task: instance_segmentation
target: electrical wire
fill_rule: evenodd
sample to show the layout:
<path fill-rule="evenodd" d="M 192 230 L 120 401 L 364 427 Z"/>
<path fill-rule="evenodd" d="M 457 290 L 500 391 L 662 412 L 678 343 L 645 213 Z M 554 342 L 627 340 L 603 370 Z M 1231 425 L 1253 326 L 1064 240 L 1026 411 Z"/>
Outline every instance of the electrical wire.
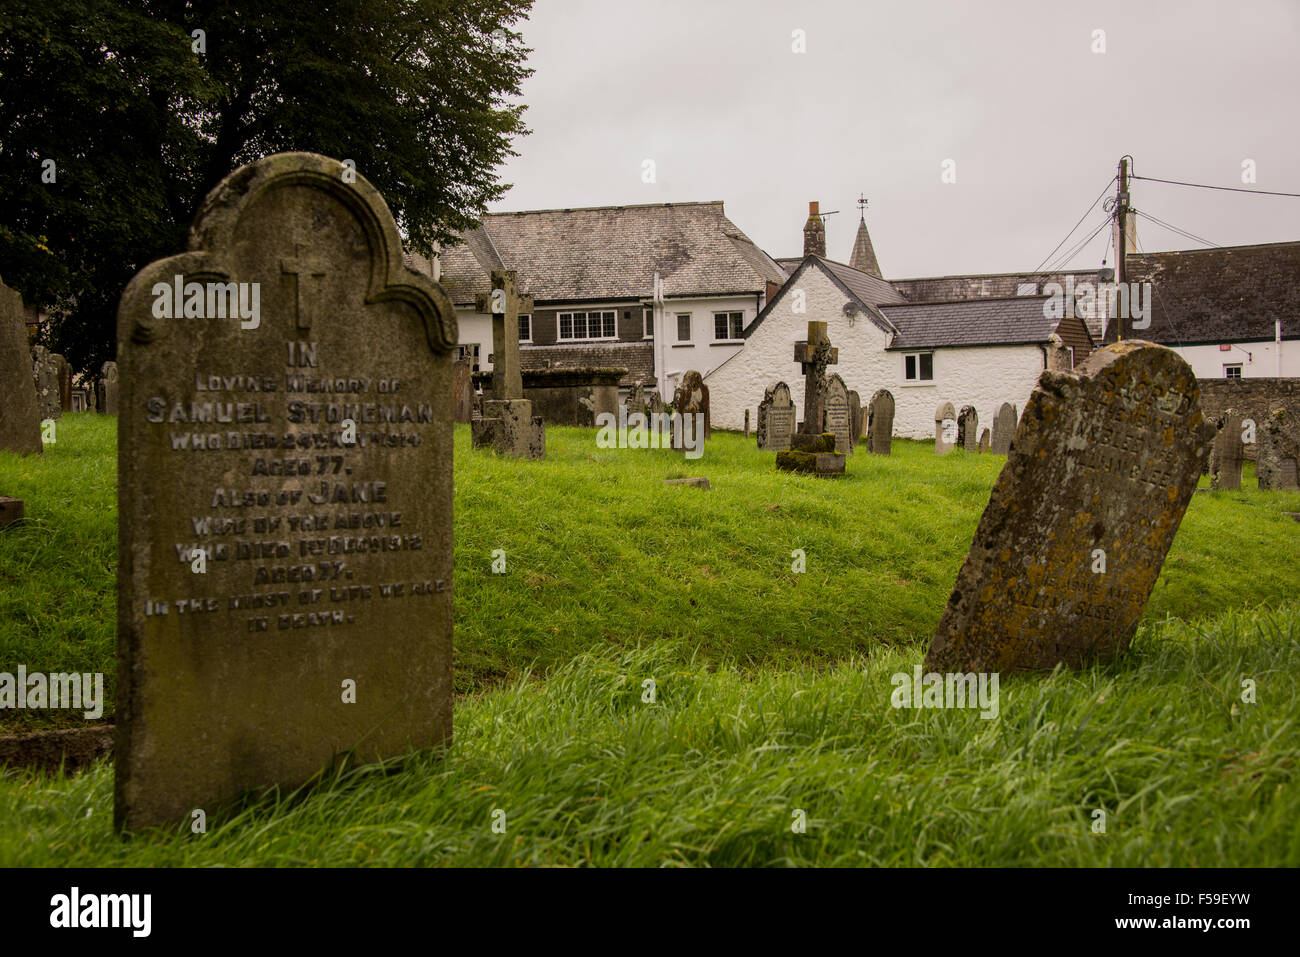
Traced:
<path fill-rule="evenodd" d="M 1244 188 L 1238 187 L 1217 186 L 1204 184 L 1200 184 L 1143 176 L 1132 174 L 1131 179 L 1150 181 L 1182 186 L 1227 191 L 1300 198 L 1300 193 L 1295 193 Z"/>
<path fill-rule="evenodd" d="M 1069 239 L 1097 205 L 1115 181 L 1117 176 L 1112 176 L 1096 199 L 1092 202 L 1069 232 L 1032 272 L 1039 272 L 1042 268 L 1043 264 L 1048 262 Z"/>

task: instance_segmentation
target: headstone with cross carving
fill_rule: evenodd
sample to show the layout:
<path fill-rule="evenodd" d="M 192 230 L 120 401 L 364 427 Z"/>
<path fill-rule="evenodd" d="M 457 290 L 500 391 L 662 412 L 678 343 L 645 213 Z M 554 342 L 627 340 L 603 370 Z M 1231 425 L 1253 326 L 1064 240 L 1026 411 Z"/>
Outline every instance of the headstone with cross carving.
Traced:
<path fill-rule="evenodd" d="M 120 390 L 116 822 L 123 830 L 158 825 L 173 829 L 201 809 L 210 821 L 244 791 L 303 785 L 337 760 L 381 761 L 448 741 L 452 714 L 452 447 L 451 354 L 458 339 L 455 309 L 437 282 L 405 267 L 397 225 L 378 191 L 342 162 L 307 152 L 266 157 L 229 175 L 207 196 L 190 231 L 189 250 L 147 265 L 125 288 L 118 311 L 119 383 L 106 365 L 106 380 Z M 223 311 L 177 320 L 156 313 L 154 296 L 186 278 L 235 285 L 258 305 L 249 325 Z"/>
<path fill-rule="evenodd" d="M 477 448 L 491 447 L 504 455 L 525 458 L 542 458 L 545 454 L 545 438 L 542 418 L 532 414 L 532 402 L 524 398 L 518 341 L 519 315 L 533 313 L 533 296 L 518 294 L 516 272 L 512 270 L 492 270 L 492 292 L 476 297 L 477 311 L 490 313 L 492 317 L 493 340 L 491 397 L 484 396 L 482 417 L 471 421 L 472 445 Z"/>
<path fill-rule="evenodd" d="M 831 346 L 825 322 L 810 321 L 808 325 L 807 342 L 795 344 L 794 361 L 800 363 L 805 376 L 804 403 L 804 418 L 798 431 L 792 437 L 791 450 L 777 452 L 777 467 L 782 470 L 808 473 L 823 476 L 844 475 L 847 453 L 836 451 L 836 435 L 823 434 L 826 410 L 827 366 L 838 363 L 838 350 Z M 847 397 L 845 393 L 843 407 L 847 436 Z M 839 409 L 837 397 L 836 415 Z"/>

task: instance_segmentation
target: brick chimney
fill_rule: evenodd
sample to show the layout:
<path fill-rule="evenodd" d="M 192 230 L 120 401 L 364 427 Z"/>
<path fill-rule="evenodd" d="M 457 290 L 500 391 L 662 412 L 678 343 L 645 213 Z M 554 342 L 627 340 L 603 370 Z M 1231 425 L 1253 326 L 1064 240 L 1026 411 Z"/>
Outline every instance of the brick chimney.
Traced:
<path fill-rule="evenodd" d="M 803 256 L 816 255 L 824 258 L 826 254 L 826 244 L 824 223 L 819 213 L 819 203 L 813 200 L 809 204 L 809 216 L 803 230 L 804 234 Z"/>

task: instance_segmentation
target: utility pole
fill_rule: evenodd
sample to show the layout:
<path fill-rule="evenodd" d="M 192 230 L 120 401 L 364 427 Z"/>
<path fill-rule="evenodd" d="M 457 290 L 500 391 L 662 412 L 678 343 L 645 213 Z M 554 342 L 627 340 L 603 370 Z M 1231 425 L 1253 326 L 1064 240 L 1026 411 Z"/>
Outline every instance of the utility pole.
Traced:
<path fill-rule="evenodd" d="M 1127 240 L 1127 222 L 1130 198 L 1129 191 L 1129 156 L 1123 156 L 1119 162 L 1116 181 L 1117 189 L 1114 214 L 1117 218 L 1118 236 L 1116 255 L 1116 281 L 1120 286 L 1126 282 L 1125 259 Z M 1117 340 L 1122 341 L 1124 337 L 1124 316 L 1117 316 Z"/>

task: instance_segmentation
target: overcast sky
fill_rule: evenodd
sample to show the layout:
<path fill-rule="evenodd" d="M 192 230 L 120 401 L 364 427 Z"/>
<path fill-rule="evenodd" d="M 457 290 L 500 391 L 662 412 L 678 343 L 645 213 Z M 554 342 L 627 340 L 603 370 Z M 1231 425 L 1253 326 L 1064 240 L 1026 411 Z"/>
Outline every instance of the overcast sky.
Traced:
<path fill-rule="evenodd" d="M 496 210 L 722 200 L 730 220 L 773 256 L 799 256 L 808 200 L 838 213 L 827 218 L 828 256 L 847 262 L 858 222 L 857 197 L 868 195 L 867 221 L 885 278 L 1033 269 L 1057 245 L 1113 175 L 1120 155 L 1133 154 L 1137 175 L 1242 187 L 1242 161 L 1256 161 L 1256 188 L 1300 192 L 1300 0 L 1132 0 L 1068 3 L 1055 0 L 898 0 L 540 0 L 522 30 L 536 74 L 523 86 L 529 128 L 502 175 L 513 187 Z M 1219 245 L 1300 240 L 1300 199 L 1218 192 L 1137 181 L 1133 188 L 1133 206 Z M 1154 224 L 1140 223 L 1139 240 L 1147 251 L 1200 247 Z M 1110 230 L 1104 230 L 1070 263 L 1077 269 L 1100 265 Z M 1098 206 L 1071 239 L 1082 241 L 1105 216 Z M 942 163 L 955 160 L 956 183 L 941 182 Z M 641 181 L 646 159 L 654 161 L 655 183 Z M 793 52 L 795 30 L 803 31 L 807 52 Z M 1092 52 L 1097 29 L 1104 30 L 1105 53 Z"/>

